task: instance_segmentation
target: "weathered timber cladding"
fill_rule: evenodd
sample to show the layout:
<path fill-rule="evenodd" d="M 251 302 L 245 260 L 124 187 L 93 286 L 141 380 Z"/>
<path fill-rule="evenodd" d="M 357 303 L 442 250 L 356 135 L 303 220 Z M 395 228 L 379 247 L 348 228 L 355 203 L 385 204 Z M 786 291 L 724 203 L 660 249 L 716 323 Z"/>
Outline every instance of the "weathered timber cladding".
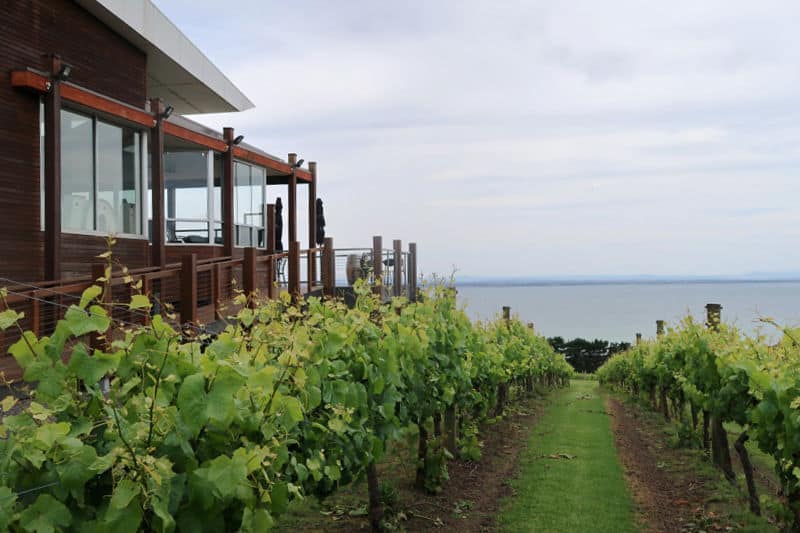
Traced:
<path fill-rule="evenodd" d="M 40 230 L 39 145 L 39 95 L 11 87 L 10 70 L 30 67 L 43 70 L 48 69 L 50 54 L 59 54 L 64 62 L 73 66 L 70 81 L 92 90 L 142 108 L 146 100 L 146 56 L 71 0 L 4 0 L 0 17 L 0 209 L 0 276 L 21 281 L 38 281 L 43 279 L 43 237 Z M 104 246 L 102 238 L 65 235 L 62 245 L 64 277 L 77 273 L 86 276 L 98 245 Z M 148 253 L 146 241 L 138 241 L 131 247 L 118 238 L 117 258 L 133 267 L 146 260 Z M 72 248 L 89 242 L 88 249 Z"/>
<path fill-rule="evenodd" d="M 91 273 L 91 263 L 102 262 L 97 256 L 107 250 L 107 243 L 105 237 L 63 233 L 61 243 L 62 267 L 62 279 L 77 278 L 87 278 Z M 116 243 L 112 250 L 112 257 L 115 264 L 120 263 L 132 270 L 149 266 L 149 243 L 143 239 L 129 239 L 116 237 Z"/>

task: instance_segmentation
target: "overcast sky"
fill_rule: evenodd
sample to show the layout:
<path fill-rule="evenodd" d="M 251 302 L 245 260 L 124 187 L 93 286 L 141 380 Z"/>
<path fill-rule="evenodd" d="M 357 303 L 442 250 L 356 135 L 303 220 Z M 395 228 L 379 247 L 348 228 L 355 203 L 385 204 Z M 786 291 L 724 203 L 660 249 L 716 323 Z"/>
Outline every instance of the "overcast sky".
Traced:
<path fill-rule="evenodd" d="M 454 266 L 465 276 L 501 276 L 598 274 L 728 274 L 800 271 L 800 224 L 798 164 L 800 160 L 800 2 L 795 1 L 487 1 L 368 1 L 270 2 L 239 0 L 225 5 L 205 0 L 156 0 L 157 4 L 257 106 L 244 113 L 193 118 L 215 127 L 232 125 L 252 144 L 284 158 L 289 151 L 319 162 L 319 196 L 325 200 L 328 233 L 339 247 L 370 246 L 372 234 L 418 242 L 421 272 L 449 273 Z"/>

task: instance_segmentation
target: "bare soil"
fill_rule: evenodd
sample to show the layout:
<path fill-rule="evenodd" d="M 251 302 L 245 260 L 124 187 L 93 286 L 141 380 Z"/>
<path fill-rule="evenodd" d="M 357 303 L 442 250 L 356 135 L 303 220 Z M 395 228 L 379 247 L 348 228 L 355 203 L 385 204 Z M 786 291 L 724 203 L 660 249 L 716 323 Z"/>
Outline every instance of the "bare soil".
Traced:
<path fill-rule="evenodd" d="M 479 533 L 496 531 L 496 521 L 503 499 L 513 495 L 509 482 L 517 474 L 519 454 L 526 446 L 533 427 L 547 402 L 541 399 L 528 399 L 515 402 L 516 406 L 509 409 L 503 419 L 481 429 L 480 438 L 483 444 L 481 460 L 475 462 L 455 459 L 448 462 L 449 479 L 439 495 L 426 494 L 413 488 L 415 469 L 412 454 L 406 449 L 394 450 L 392 462 L 379 465 L 378 472 L 379 482 L 391 481 L 397 492 L 396 501 L 388 516 L 397 529 L 410 532 L 443 531 L 455 528 L 461 533 Z M 345 488 L 324 502 L 321 509 L 303 509 L 279 524 L 278 531 L 369 531 L 367 516 L 350 516 L 363 512 L 366 501 L 366 485 L 358 482 L 355 486 Z"/>
<path fill-rule="evenodd" d="M 720 487 L 727 487 L 719 474 L 706 463 L 700 450 L 667 447 L 664 422 L 651 415 L 645 414 L 641 407 L 610 397 L 607 402 L 616 444 L 626 479 L 637 507 L 638 519 L 644 532 L 739 531 L 743 526 L 732 519 L 732 511 L 740 505 L 746 508 L 746 504 L 735 496 L 721 494 Z"/>

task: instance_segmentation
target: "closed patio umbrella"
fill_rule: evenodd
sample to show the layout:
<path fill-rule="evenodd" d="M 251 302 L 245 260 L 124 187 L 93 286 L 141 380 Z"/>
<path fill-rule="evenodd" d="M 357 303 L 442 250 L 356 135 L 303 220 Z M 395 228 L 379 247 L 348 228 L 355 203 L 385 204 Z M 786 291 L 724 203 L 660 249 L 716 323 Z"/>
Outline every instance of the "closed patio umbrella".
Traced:
<path fill-rule="evenodd" d="M 317 198 L 316 201 L 316 242 L 318 246 L 323 246 L 325 239 L 325 221 L 323 209 L 323 203 L 321 199 Z"/>
<path fill-rule="evenodd" d="M 282 233 L 283 229 L 282 210 L 283 208 L 280 196 L 275 201 L 275 252 L 282 252 L 284 249 L 282 242 Z"/>

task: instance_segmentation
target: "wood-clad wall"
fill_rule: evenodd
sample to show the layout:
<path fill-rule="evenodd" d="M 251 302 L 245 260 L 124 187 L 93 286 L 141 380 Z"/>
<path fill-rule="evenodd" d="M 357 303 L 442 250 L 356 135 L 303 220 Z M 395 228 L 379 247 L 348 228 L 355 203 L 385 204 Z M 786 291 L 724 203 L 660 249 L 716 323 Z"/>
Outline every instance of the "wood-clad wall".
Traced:
<path fill-rule="evenodd" d="M 73 66 L 70 81 L 92 90 L 141 108 L 146 102 L 146 56 L 71 0 L 3 0 L 0 18 L 0 277 L 23 281 L 40 281 L 43 276 L 43 241 L 40 229 L 39 146 L 39 96 L 10 86 L 10 70 L 30 67 L 45 70 L 48 66 L 48 55 L 59 54 L 63 61 Z M 64 276 L 77 274 L 86 276 L 96 250 L 105 246 L 104 238 L 64 234 L 62 246 Z M 149 252 L 146 241 L 118 239 L 117 258 L 133 267 L 145 266 Z"/>

